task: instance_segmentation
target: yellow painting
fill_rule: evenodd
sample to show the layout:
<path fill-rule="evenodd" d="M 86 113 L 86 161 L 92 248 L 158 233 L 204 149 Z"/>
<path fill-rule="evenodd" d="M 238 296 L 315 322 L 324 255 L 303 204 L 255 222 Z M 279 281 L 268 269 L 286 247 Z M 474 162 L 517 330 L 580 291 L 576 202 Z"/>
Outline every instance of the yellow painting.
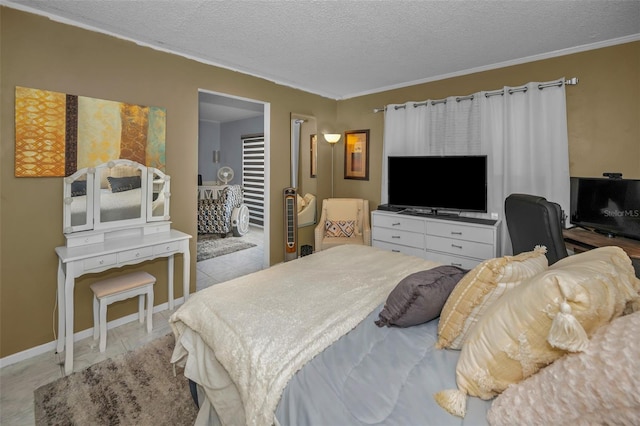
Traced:
<path fill-rule="evenodd" d="M 82 168 L 95 166 L 113 159 L 126 159 L 163 170 L 165 165 L 166 112 L 164 108 L 144 106 L 28 88 L 16 87 L 16 147 L 15 176 L 20 177 L 67 176 Z"/>
<path fill-rule="evenodd" d="M 16 92 L 15 119 L 16 144 L 15 165 L 15 176 L 65 176 L 65 145 L 66 95 L 61 93 L 17 87 Z"/>

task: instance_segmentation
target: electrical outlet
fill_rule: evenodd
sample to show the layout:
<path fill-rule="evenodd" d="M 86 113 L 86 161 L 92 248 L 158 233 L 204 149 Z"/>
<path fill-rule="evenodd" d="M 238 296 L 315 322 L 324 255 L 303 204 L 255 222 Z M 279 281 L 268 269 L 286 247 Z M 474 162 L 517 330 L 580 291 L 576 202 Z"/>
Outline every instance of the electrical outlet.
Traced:
<path fill-rule="evenodd" d="M 491 219 L 496 220 L 500 219 L 499 218 L 499 217 L 498 213 L 491 213 Z"/>

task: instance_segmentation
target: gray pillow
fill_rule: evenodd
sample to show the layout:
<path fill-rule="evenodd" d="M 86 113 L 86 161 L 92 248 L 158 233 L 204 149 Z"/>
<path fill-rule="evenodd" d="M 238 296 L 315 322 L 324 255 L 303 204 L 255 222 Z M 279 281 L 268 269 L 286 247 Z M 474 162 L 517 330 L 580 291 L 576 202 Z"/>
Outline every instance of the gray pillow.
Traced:
<path fill-rule="evenodd" d="M 107 177 L 112 194 L 113 193 L 128 191 L 134 189 L 141 187 L 141 176 L 131 176 L 129 177 Z"/>
<path fill-rule="evenodd" d="M 383 309 L 374 323 L 380 327 L 389 326 L 408 327 L 426 322 L 438 317 L 450 293 L 456 285 L 468 271 L 458 267 L 445 265 L 411 274 L 401 280 L 389 295 Z"/>
<path fill-rule="evenodd" d="M 75 181 L 71 183 L 71 196 L 73 197 L 86 195 L 86 184 L 87 184 L 86 180 L 81 180 L 83 181 Z"/>

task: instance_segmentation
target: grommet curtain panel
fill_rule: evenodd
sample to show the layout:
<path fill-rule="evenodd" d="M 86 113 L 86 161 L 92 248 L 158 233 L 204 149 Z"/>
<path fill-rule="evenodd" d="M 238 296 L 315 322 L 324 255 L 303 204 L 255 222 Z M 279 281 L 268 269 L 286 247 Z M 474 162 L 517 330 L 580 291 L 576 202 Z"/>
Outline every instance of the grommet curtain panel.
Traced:
<path fill-rule="evenodd" d="M 484 91 L 461 97 L 453 96 L 445 99 L 389 105 L 385 109 L 381 199 L 383 204 L 387 202 L 387 156 L 405 155 L 488 155 L 488 213 L 464 215 L 491 218 L 492 212 L 502 219 L 501 246 L 503 254 L 511 254 L 512 250 L 504 216 L 504 200 L 511 193 L 526 193 L 542 196 L 561 205 L 568 215 L 570 194 L 569 181 L 568 138 L 564 79 L 550 82 L 532 82 L 516 88 L 504 87 L 502 91 Z M 442 178 L 453 178 L 456 171 L 452 171 L 452 175 Z M 420 190 L 428 190 L 428 186 L 421 186 Z"/>

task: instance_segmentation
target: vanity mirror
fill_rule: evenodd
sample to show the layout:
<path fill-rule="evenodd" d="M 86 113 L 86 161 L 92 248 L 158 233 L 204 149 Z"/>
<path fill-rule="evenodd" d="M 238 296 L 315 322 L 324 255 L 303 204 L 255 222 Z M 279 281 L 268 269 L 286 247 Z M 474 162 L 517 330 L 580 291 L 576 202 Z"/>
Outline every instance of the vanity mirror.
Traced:
<path fill-rule="evenodd" d="M 127 160 L 119 159 L 88 168 L 82 169 L 64 179 L 63 233 L 69 234 L 81 231 L 111 229 L 169 219 L 170 177 L 158 169 Z"/>
<path fill-rule="evenodd" d="M 317 154 L 313 144 L 314 136 L 317 141 L 317 127 L 315 117 L 306 115 L 291 113 L 291 186 L 296 188 L 297 193 L 298 221 L 298 227 L 306 227 L 315 225 L 317 220 L 316 205 L 317 183 L 317 163 L 314 164 Z"/>

